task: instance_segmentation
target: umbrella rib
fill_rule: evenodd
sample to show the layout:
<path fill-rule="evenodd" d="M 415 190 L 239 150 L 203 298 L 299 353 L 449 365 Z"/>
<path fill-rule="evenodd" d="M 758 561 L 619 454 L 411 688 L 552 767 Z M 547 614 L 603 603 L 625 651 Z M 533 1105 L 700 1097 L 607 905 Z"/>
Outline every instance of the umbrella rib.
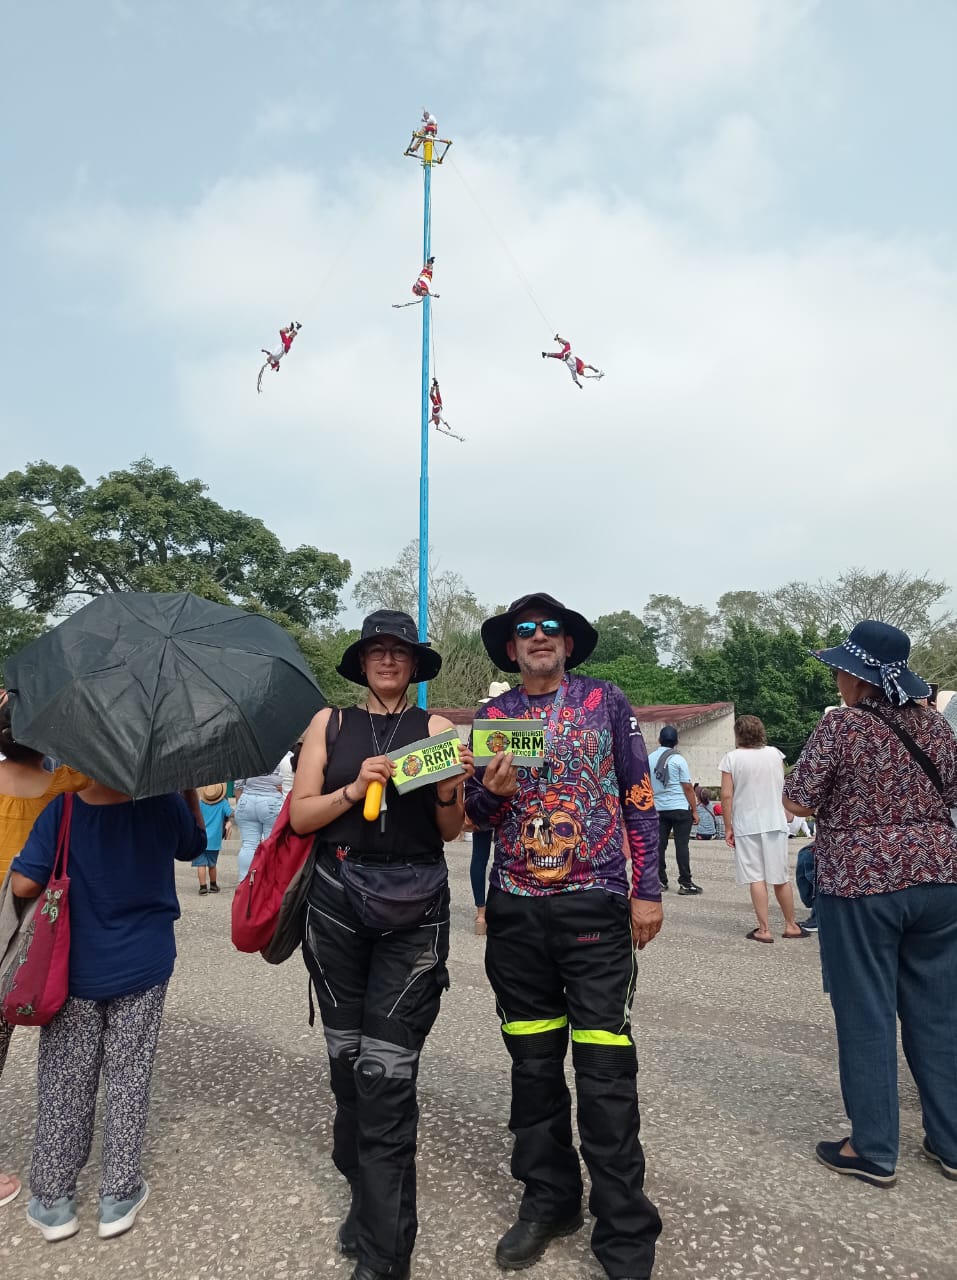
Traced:
<path fill-rule="evenodd" d="M 222 694 L 229 704 L 237 708 L 249 735 L 251 741 L 256 742 L 255 733 L 243 706 L 231 695 L 227 691 L 212 674 L 204 670 L 193 657 L 186 652 L 178 642 L 171 640 L 172 643 L 176 643 L 177 652 Z M 220 646 L 206 646 L 211 648 L 215 648 Z M 189 643 L 197 643 L 195 640 Z"/>

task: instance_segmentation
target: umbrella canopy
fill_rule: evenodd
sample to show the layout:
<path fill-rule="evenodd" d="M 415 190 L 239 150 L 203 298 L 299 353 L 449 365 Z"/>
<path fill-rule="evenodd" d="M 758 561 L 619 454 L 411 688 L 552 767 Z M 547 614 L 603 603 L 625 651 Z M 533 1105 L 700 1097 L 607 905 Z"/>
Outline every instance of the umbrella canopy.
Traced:
<path fill-rule="evenodd" d="M 271 771 L 317 711 L 327 704 L 294 640 L 271 619 L 185 593 L 111 593 L 100 596 L 29 645 L 5 665 L 6 684 L 11 697 L 13 734 L 19 742 L 53 756 L 118 791 L 140 798 Z"/>

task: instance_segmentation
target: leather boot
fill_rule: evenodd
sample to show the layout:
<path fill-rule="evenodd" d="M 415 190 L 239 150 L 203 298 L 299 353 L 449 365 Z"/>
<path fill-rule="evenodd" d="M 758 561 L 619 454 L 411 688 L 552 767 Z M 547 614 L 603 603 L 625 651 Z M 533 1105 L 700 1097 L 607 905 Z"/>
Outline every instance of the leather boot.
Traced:
<path fill-rule="evenodd" d="M 502 1268 L 518 1270 L 529 1266 L 540 1258 L 552 1239 L 573 1234 L 583 1226 L 583 1219 L 580 1209 L 572 1216 L 562 1221 L 547 1223 L 519 1219 L 501 1238 L 496 1249 L 496 1261 Z"/>
<path fill-rule="evenodd" d="M 410 1274 L 410 1262 L 407 1261 L 401 1271 L 390 1273 L 377 1271 L 362 1263 L 358 1264 L 352 1274 L 351 1280 L 409 1280 Z"/>
<path fill-rule="evenodd" d="M 340 1253 L 345 1257 L 354 1259 L 358 1257 L 358 1189 L 353 1185 L 350 1207 L 346 1217 L 340 1226 L 337 1233 L 337 1242 Z"/>

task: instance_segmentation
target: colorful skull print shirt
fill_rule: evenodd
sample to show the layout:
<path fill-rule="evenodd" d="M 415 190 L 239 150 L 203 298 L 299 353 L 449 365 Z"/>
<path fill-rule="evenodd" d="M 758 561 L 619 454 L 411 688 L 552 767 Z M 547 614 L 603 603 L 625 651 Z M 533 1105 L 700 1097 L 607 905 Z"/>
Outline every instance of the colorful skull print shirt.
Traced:
<path fill-rule="evenodd" d="M 478 827 L 492 827 L 496 832 L 491 884 L 504 891 L 530 897 L 599 887 L 625 896 L 628 890 L 622 827 L 626 830 L 633 864 L 632 897 L 660 902 L 658 867 L 658 828 L 645 743 L 625 694 L 611 683 L 572 674 L 566 675 L 565 694 L 543 768 L 518 768 L 519 789 L 511 798 L 498 797 L 484 788 L 482 768 L 466 784 L 466 812 Z M 505 692 L 482 706 L 482 718 L 522 719 L 539 717 L 549 723 L 557 693 L 528 697 L 521 688 Z"/>

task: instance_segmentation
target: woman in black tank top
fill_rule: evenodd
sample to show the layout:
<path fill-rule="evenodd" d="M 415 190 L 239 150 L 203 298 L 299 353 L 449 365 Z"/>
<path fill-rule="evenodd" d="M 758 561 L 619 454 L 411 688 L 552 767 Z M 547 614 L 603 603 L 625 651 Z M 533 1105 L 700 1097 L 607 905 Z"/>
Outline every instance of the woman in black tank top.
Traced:
<path fill-rule="evenodd" d="M 291 800 L 290 821 L 299 833 L 316 832 L 316 866 L 309 892 L 303 926 L 303 953 L 321 1014 L 330 1060 L 330 1079 L 336 1103 L 332 1159 L 351 1185 L 351 1206 L 337 1236 L 342 1253 L 359 1259 L 352 1280 L 407 1276 L 416 1233 L 414 1157 L 417 1125 L 416 1079 L 420 1049 L 438 1013 L 441 995 L 448 985 L 449 896 L 446 883 L 428 922 L 406 929 L 374 930 L 358 917 L 339 877 L 344 860 L 414 877 L 444 861 L 444 841 L 456 838 L 464 824 L 463 774 L 400 796 L 391 782 L 393 767 L 386 753 L 454 727 L 446 720 L 407 703 L 410 683 L 434 678 L 442 659 L 427 643 L 420 643 L 410 616 L 381 609 L 364 620 L 359 640 L 346 649 L 337 671 L 369 690 L 365 703 L 342 710 L 325 709 L 314 718 L 303 744 Z M 363 815 L 364 795 L 372 782 L 384 785 L 384 820 L 367 821 Z M 474 771 L 470 753 L 463 748 L 466 776 Z"/>

